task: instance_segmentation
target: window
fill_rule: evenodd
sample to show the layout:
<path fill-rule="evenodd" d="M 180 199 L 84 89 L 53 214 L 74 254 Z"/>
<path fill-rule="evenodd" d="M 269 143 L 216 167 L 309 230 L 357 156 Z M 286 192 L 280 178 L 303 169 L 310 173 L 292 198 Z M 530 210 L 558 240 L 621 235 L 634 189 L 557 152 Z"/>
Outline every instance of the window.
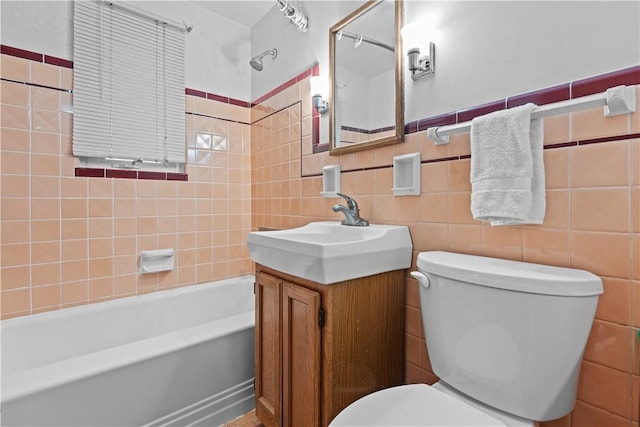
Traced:
<path fill-rule="evenodd" d="M 185 160 L 184 63 L 184 40 L 185 30 L 131 9 L 103 1 L 87 0 L 74 2 L 74 85 L 73 152 L 84 166 L 114 167 L 183 172 Z"/>

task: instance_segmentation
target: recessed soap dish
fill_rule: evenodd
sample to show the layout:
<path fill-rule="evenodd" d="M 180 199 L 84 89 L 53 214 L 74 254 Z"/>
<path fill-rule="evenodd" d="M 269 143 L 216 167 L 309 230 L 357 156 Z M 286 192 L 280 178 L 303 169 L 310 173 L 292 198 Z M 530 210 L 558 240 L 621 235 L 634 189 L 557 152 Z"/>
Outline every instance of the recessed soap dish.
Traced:
<path fill-rule="evenodd" d="M 392 190 L 395 196 L 420 195 L 421 191 L 421 170 L 420 153 L 418 152 L 393 157 L 393 174 L 394 180 Z"/>
<path fill-rule="evenodd" d="M 330 166 L 325 166 L 323 169 L 323 190 L 321 193 L 323 197 L 338 197 L 337 195 L 341 190 L 341 182 L 340 178 L 341 170 L 340 165 L 332 165 Z"/>
<path fill-rule="evenodd" d="M 147 273 L 155 273 L 173 270 L 175 253 L 174 249 L 162 249 L 160 250 L 156 250 L 142 251 L 140 255 L 140 272 L 144 274 Z"/>

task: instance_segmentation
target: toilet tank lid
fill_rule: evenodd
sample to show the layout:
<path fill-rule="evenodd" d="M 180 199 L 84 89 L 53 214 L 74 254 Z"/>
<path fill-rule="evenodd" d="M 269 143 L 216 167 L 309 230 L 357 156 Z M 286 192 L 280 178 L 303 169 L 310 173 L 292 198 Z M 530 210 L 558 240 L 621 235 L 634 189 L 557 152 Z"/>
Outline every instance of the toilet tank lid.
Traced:
<path fill-rule="evenodd" d="M 480 285 L 514 291 L 559 296 L 594 296 L 604 293 L 601 279 L 589 271 L 501 259 L 479 256 L 438 251 L 432 252 L 423 252 L 418 255 L 417 264 L 418 269 L 424 273 Z"/>

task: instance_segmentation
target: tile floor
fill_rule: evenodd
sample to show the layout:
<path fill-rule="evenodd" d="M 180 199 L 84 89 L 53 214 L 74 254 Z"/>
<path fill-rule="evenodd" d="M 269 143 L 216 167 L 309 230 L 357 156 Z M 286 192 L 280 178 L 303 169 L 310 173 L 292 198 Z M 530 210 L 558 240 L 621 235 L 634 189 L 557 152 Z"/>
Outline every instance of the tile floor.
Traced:
<path fill-rule="evenodd" d="M 253 410 L 223 425 L 223 427 L 264 427 L 257 417 L 254 410 Z"/>

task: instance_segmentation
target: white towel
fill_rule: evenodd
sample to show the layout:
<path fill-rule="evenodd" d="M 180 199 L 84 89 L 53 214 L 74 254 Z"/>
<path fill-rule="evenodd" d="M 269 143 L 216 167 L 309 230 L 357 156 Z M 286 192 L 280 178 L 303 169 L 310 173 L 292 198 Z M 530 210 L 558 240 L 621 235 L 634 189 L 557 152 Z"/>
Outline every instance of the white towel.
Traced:
<path fill-rule="evenodd" d="M 496 112 L 472 119 L 471 128 L 471 182 L 472 186 L 471 209 L 474 219 L 485 221 L 489 221 L 491 225 L 542 224 L 546 210 L 543 152 L 543 119 L 531 119 L 531 112 L 537 106 L 531 103 L 522 106 Z"/>

